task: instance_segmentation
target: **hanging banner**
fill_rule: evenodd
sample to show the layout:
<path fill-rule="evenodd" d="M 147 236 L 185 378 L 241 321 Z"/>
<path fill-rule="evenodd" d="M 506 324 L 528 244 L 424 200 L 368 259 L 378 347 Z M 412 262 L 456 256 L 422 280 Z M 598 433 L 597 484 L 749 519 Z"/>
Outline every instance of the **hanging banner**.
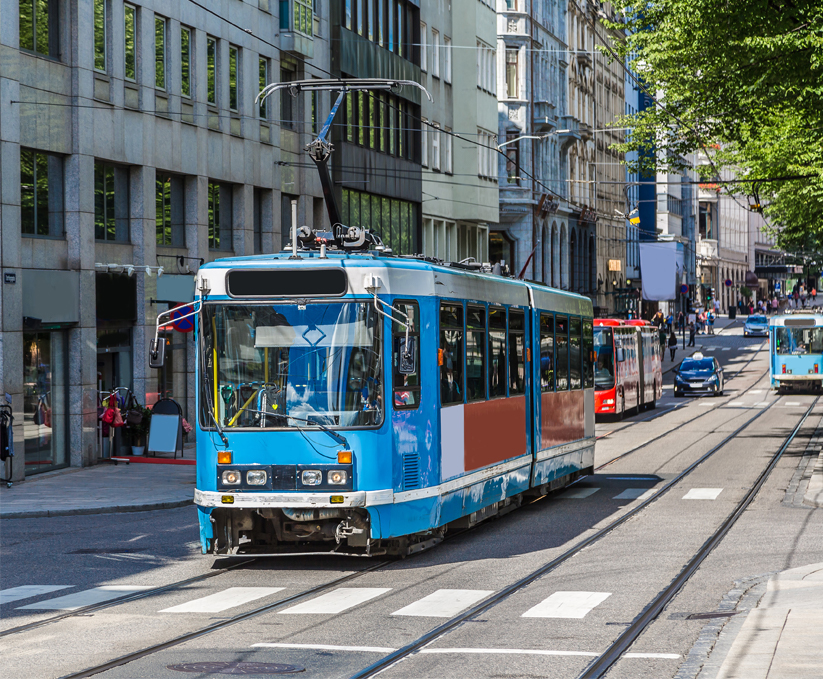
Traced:
<path fill-rule="evenodd" d="M 665 243 L 639 243 L 643 300 L 651 301 L 667 301 L 676 299 L 677 284 L 683 269 L 682 249 L 678 254 L 679 244 L 672 242 Z"/>

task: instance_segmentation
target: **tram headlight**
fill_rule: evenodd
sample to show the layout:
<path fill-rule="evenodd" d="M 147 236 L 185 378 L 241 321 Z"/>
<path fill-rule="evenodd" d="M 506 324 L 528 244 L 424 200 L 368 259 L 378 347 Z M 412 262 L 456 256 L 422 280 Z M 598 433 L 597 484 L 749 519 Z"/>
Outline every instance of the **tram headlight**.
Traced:
<path fill-rule="evenodd" d="M 303 485 L 310 486 L 320 485 L 322 483 L 323 475 L 322 471 L 318 470 L 303 470 L 301 476 L 301 478 Z"/>
<path fill-rule="evenodd" d="M 348 479 L 348 475 L 347 471 L 343 470 L 332 470 L 328 472 L 327 479 L 329 484 L 334 485 L 345 485 Z"/>
<path fill-rule="evenodd" d="M 267 478 L 267 472 L 264 470 L 251 470 L 246 472 L 246 482 L 248 485 L 252 485 L 256 486 L 265 485 Z"/>
<path fill-rule="evenodd" d="M 225 485 L 239 485 L 241 481 L 241 475 L 240 471 L 236 470 L 227 470 L 222 473 L 222 483 Z"/>

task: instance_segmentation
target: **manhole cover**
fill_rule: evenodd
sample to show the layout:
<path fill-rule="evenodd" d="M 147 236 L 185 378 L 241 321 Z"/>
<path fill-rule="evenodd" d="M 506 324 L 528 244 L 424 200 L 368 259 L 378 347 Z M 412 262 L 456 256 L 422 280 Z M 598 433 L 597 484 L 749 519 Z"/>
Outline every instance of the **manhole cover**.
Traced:
<path fill-rule="evenodd" d="M 200 662 L 196 663 L 186 663 L 166 666 L 167 668 L 175 671 L 191 673 L 250 676 L 253 675 L 279 675 L 299 673 L 305 671 L 305 667 L 276 663 L 240 662 Z"/>

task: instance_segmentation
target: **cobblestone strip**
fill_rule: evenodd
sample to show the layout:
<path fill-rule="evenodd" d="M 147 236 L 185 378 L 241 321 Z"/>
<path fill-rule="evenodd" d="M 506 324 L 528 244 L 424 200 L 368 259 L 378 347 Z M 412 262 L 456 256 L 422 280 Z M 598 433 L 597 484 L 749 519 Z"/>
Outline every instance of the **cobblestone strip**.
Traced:
<path fill-rule="evenodd" d="M 821 451 L 821 441 L 823 437 L 823 430 L 821 426 L 823 422 L 823 415 L 818 420 L 814 433 L 810 439 L 804 452 L 790 481 L 781 504 L 784 506 L 798 508 L 809 508 L 803 503 L 815 465 L 819 457 L 823 455 Z"/>

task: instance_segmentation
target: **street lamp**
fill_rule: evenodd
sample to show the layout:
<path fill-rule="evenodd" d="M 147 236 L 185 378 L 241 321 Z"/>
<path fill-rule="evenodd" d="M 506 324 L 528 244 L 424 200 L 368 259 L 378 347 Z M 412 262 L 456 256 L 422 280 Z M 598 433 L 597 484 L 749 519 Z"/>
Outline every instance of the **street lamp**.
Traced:
<path fill-rule="evenodd" d="M 562 130 L 556 130 L 552 132 L 548 133 L 544 135 L 523 135 L 506 141 L 496 147 L 498 150 L 509 144 L 519 141 L 523 139 L 545 139 L 554 134 L 569 133 L 571 130 L 564 129 Z"/>

